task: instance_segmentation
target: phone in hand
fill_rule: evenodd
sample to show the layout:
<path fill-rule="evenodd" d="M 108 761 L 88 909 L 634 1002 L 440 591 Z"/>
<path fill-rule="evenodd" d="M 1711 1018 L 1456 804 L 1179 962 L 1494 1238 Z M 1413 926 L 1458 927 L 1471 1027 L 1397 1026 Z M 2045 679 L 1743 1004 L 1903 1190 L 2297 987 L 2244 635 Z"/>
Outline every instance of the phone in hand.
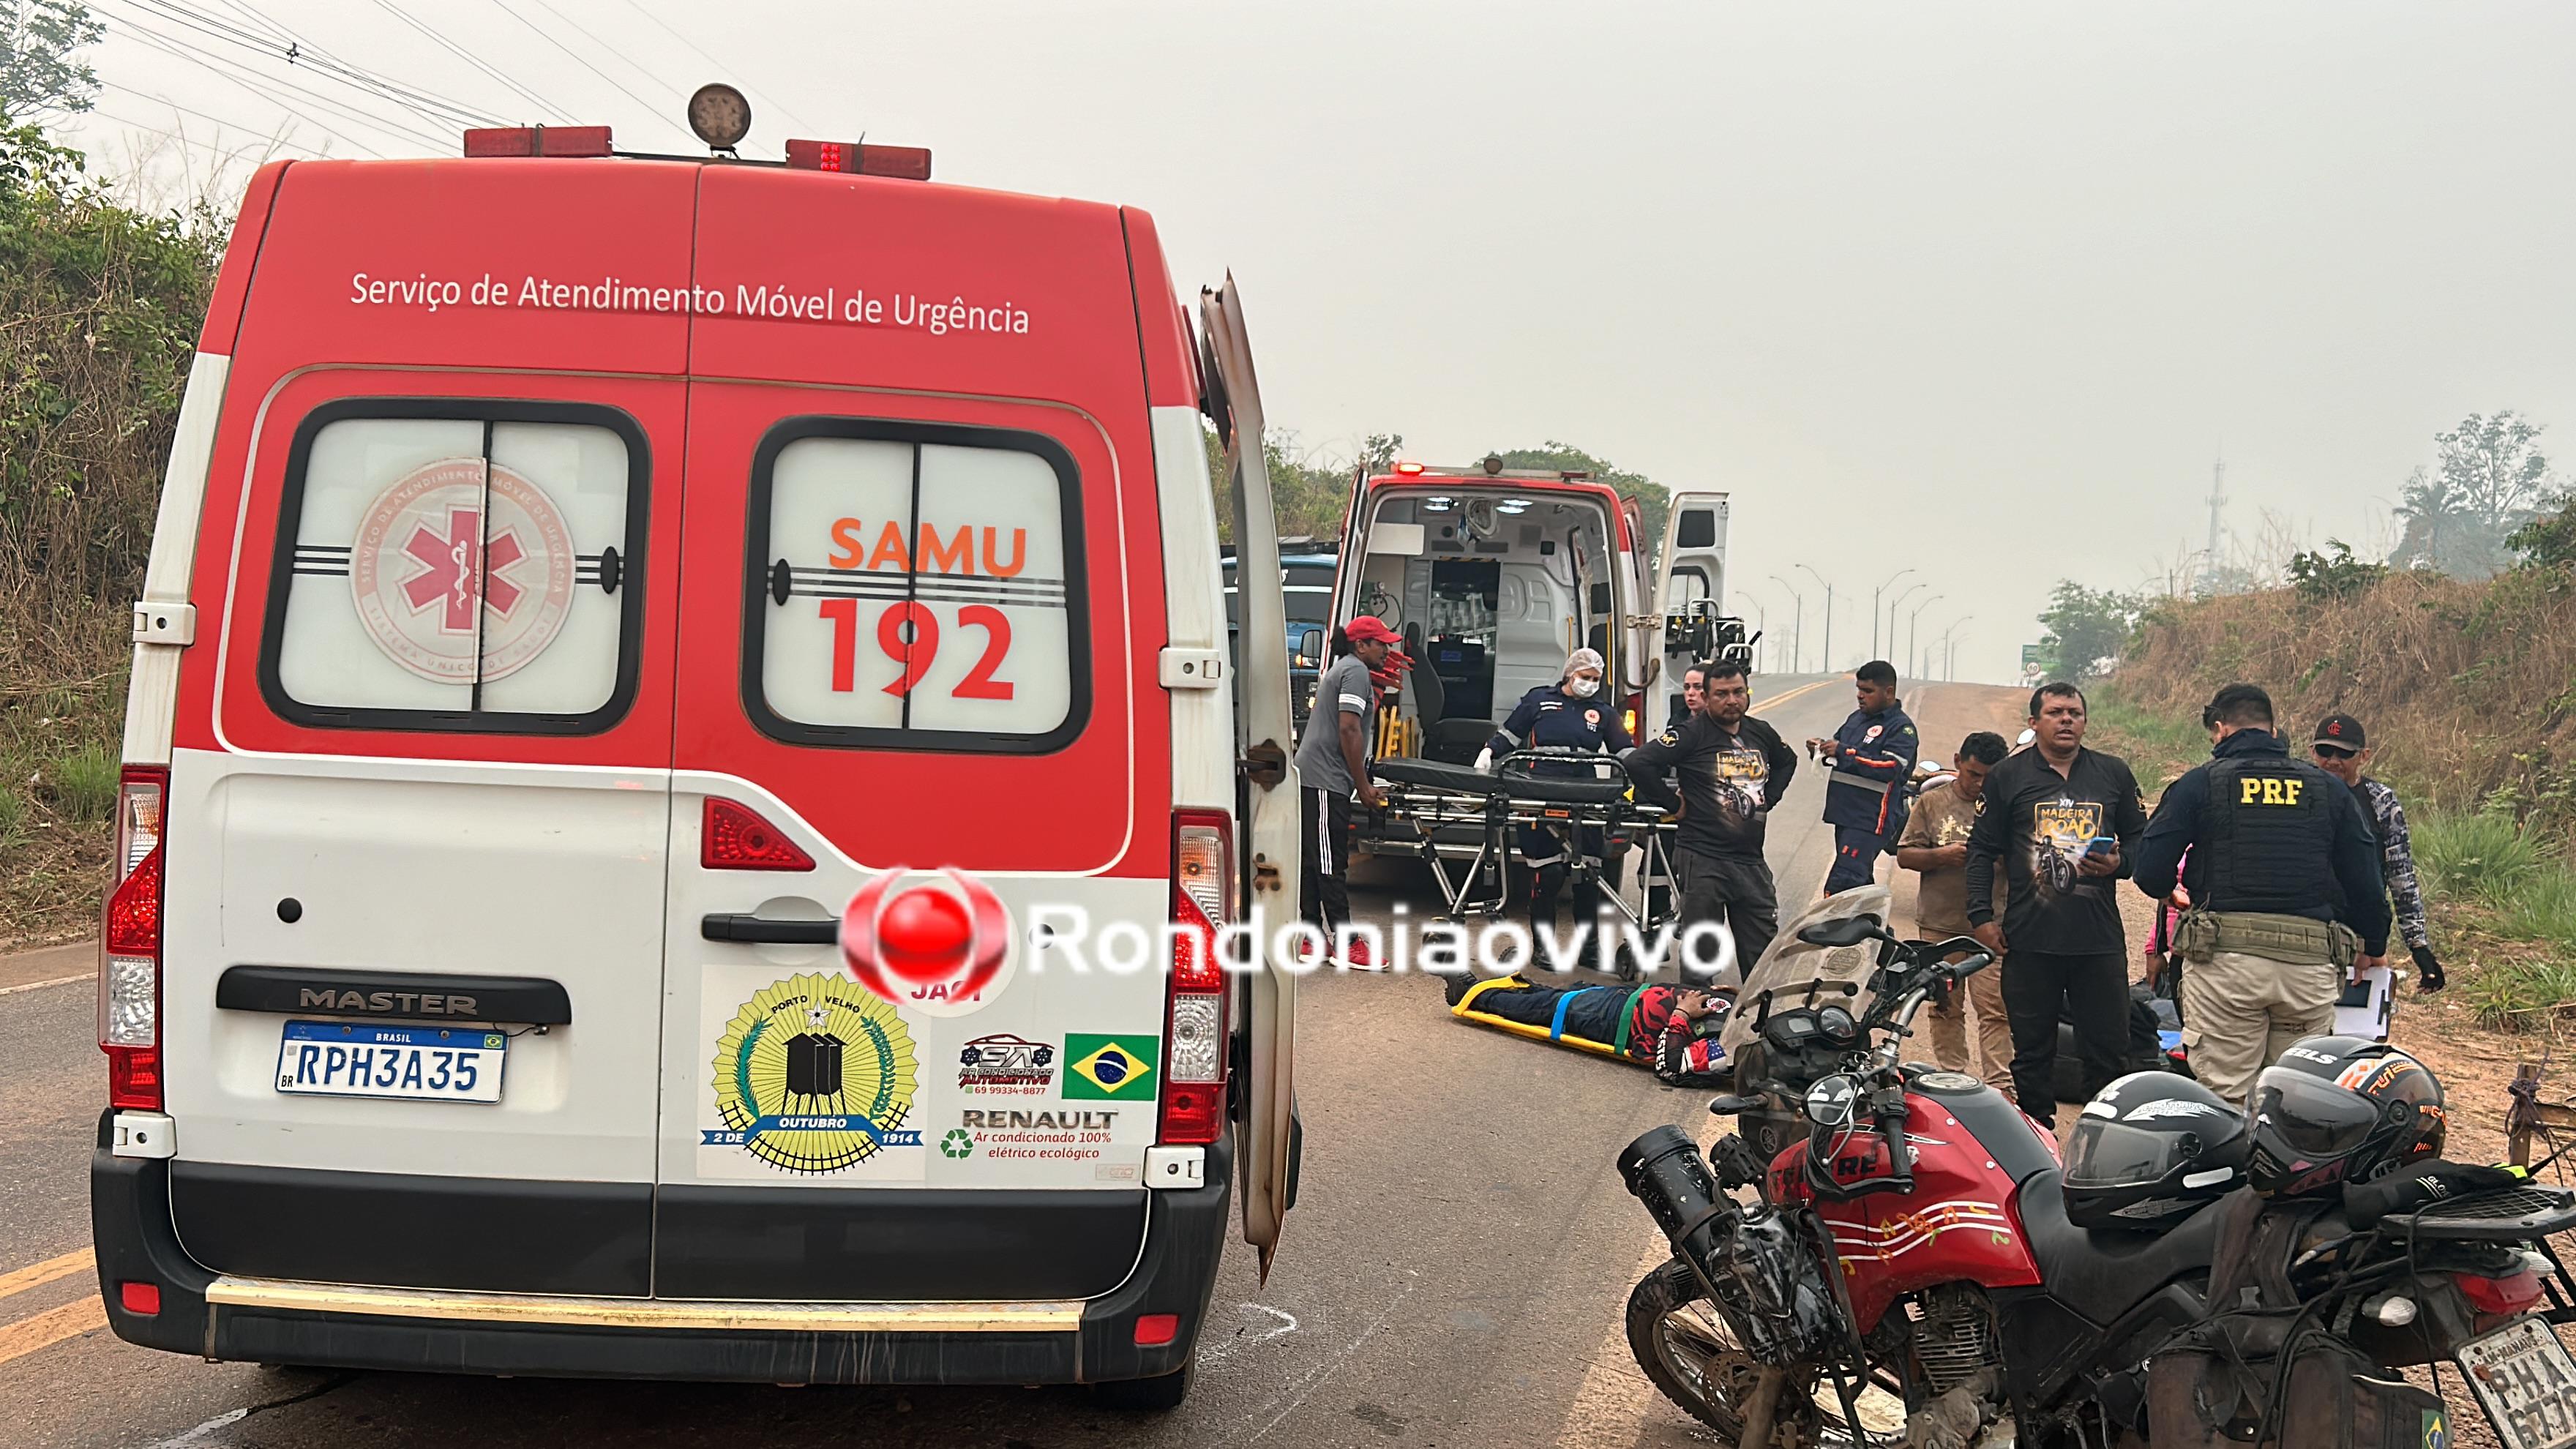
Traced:
<path fill-rule="evenodd" d="M 2116 837 L 2106 836 L 2096 836 L 2088 843 L 2085 854 L 2096 858 L 2107 857 L 2117 849 Z"/>

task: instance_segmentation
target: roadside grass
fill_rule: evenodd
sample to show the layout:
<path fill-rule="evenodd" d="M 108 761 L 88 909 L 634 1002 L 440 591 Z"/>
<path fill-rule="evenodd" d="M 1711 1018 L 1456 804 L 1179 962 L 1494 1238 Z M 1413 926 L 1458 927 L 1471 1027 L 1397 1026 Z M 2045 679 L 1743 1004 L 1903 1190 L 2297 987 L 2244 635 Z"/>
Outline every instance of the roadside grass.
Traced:
<path fill-rule="evenodd" d="M 0 658 L 0 950 L 86 937 L 96 930 L 111 849 L 109 824 L 118 794 L 125 668 L 112 653 L 115 641 L 102 640 L 91 657 L 93 673 L 67 680 L 59 678 L 60 658 L 39 677 L 34 660 Z"/>
<path fill-rule="evenodd" d="M 2505 816 L 2494 812 L 2435 812 L 2409 821 L 2414 856 L 2425 884 L 2442 898 L 2479 901 L 2492 906 L 2509 906 L 2555 863 L 2543 843 Z"/>
<path fill-rule="evenodd" d="M 2559 849 L 2501 812 L 2431 812 L 2409 821 L 2414 853 L 2437 930 L 2437 947 L 2456 960 L 2459 990 L 2481 1026 L 2508 1031 L 2545 1031 L 2576 1021 L 2576 865 Z"/>
<path fill-rule="evenodd" d="M 2209 755 L 2208 734 L 2198 726 L 2197 718 L 2142 704 L 2110 684 L 2095 686 L 2088 701 L 2088 745 L 2127 760 L 2143 792 L 2151 798 Z"/>

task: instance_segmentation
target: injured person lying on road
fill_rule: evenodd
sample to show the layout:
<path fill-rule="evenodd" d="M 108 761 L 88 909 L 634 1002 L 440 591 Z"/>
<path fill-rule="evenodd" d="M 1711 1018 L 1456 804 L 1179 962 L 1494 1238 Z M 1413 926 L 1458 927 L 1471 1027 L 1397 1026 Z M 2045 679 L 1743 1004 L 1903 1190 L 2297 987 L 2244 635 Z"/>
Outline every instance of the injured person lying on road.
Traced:
<path fill-rule="evenodd" d="M 1595 985 L 1561 988 L 1538 985 L 1518 975 L 1484 980 L 1464 971 L 1447 982 L 1446 994 L 1454 1017 L 1516 1034 L 1649 1066 L 1666 1085 L 1722 1089 L 1732 1084 L 1732 1072 L 1719 1039 L 1734 1002 L 1728 993 L 1665 985 Z"/>

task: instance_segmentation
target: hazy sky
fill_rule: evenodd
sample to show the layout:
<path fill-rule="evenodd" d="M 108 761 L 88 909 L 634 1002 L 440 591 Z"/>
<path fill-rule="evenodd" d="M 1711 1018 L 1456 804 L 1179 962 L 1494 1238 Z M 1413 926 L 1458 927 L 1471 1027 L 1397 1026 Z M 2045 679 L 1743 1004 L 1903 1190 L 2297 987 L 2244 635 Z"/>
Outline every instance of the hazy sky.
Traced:
<path fill-rule="evenodd" d="M 1296 3 L 780 4 L 607 0 L 95 0 L 112 33 L 92 57 L 109 88 L 79 131 L 104 154 L 176 119 L 193 141 L 252 142 L 283 120 L 297 149 L 452 154 L 453 130 L 183 26 L 190 15 L 256 30 L 264 17 L 348 63 L 510 118 L 612 122 L 622 147 L 691 150 L 677 98 L 709 78 L 741 84 L 755 100 L 754 154 L 792 135 L 930 145 L 940 180 L 1133 203 L 1155 213 L 1184 288 L 1233 272 L 1242 284 L 1270 415 L 1317 451 L 1346 456 L 1365 432 L 1402 431 L 1414 456 L 1448 462 L 1559 437 L 1668 483 L 1732 490 L 1734 585 L 1785 640 L 1791 607 L 1772 572 L 1805 585 L 1807 660 L 1821 647 L 1821 600 L 1802 563 L 1836 583 L 1835 664 L 1862 657 L 1871 587 L 1908 563 L 1933 580 L 1923 631 L 1965 615 L 1960 675 L 2008 680 L 2056 579 L 2132 588 L 2200 547 L 2213 457 L 2229 461 L 2229 525 L 2250 546 L 2268 509 L 2304 537 L 2386 546 L 2391 502 L 2438 432 L 2474 409 L 2519 408 L 2576 464 L 2575 8 L 2562 4 L 1721 5 Z M 440 137 L 438 148 L 288 96 L 300 119 L 196 62 L 151 49 L 141 30 Z M 393 16 L 398 8 L 562 109 L 551 117 Z"/>

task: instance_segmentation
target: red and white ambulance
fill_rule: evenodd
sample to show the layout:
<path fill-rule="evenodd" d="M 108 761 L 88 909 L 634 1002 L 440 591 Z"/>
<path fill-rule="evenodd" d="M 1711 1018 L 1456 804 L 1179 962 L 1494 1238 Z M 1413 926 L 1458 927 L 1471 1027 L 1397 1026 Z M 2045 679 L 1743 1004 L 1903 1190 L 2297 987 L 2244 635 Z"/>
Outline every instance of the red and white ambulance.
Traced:
<path fill-rule="evenodd" d="M 1385 473 L 1356 475 L 1335 584 L 1334 620 L 1372 614 L 1399 631 L 1412 664 L 1380 724 L 1378 751 L 1461 764 L 1474 760 L 1526 692 L 1559 681 L 1569 654 L 1587 645 L 1603 655 L 1614 701 L 1631 736 L 1660 729 L 1679 703 L 1682 670 L 1714 649 L 1726 585 L 1727 493 L 1697 490 L 1673 492 L 1659 553 L 1649 553 L 1638 502 L 1581 472 L 1534 472 L 1492 456 L 1468 467 L 1440 467 L 1404 460 Z M 1475 833 L 1428 837 L 1408 823 L 1369 818 L 1358 825 L 1363 847 L 1381 854 L 1473 854 Z"/>
<path fill-rule="evenodd" d="M 1284 660 L 1255 650 L 1239 743 L 1202 411 L 1259 460 L 1257 395 L 1231 292 L 1209 296 L 1204 353 L 1172 288 L 1152 220 L 1132 208 L 929 184 L 926 153 L 801 144 L 791 165 L 614 157 L 604 128 L 474 133 L 463 160 L 274 163 L 252 182 L 220 272 L 171 455 L 136 636 L 100 1018 L 111 1084 L 92 1175 L 97 1259 L 110 1322 L 126 1340 L 208 1358 L 445 1371 L 825 1382 L 1090 1382 L 1135 1405 L 1178 1402 L 1234 1202 L 1265 1265 L 1293 1191 L 1292 978 L 1154 955 L 1252 901 L 1294 919 L 1294 773 L 1270 767 L 1288 731 Z M 1258 461 L 1243 479 L 1242 548 L 1275 552 Z M 1277 593 L 1254 591 L 1257 637 L 1279 638 Z"/>

